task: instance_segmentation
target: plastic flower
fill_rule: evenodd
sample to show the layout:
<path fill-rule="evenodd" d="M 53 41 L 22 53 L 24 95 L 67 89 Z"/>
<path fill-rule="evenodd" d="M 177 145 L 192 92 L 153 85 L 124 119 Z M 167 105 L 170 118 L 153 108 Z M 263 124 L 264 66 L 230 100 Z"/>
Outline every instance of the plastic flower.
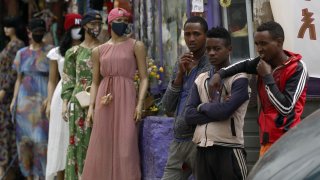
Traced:
<path fill-rule="evenodd" d="M 150 72 L 150 76 L 151 78 L 156 77 L 157 73 L 156 75 L 156 72 L 152 72 L 154 71 Z"/>
<path fill-rule="evenodd" d="M 226 8 L 230 6 L 231 4 L 231 0 L 220 0 L 220 4 L 221 6 Z"/>
<path fill-rule="evenodd" d="M 149 108 L 151 110 L 149 111 L 156 112 L 159 110 L 157 106 L 154 105 Z"/>
<path fill-rule="evenodd" d="M 164 72 L 164 68 L 160 66 L 156 65 L 154 60 L 150 58 L 147 58 L 147 69 L 149 84 L 154 84 L 152 85 L 160 86 L 162 85 L 162 81 L 161 79 L 162 75 Z M 146 108 L 145 110 L 146 114 L 150 113 L 153 114 L 158 113 L 159 109 L 159 104 L 157 104 L 151 92 L 148 92 L 149 96 L 152 96 L 152 99 L 151 106 L 145 107 Z M 140 79 L 138 71 L 136 71 L 136 73 L 134 77 L 134 81 L 137 91 L 140 83 Z"/>

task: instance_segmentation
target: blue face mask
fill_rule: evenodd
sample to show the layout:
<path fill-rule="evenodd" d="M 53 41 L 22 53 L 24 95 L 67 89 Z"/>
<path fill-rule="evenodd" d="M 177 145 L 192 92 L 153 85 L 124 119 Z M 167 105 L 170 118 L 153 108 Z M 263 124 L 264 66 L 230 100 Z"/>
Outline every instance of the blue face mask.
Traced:
<path fill-rule="evenodd" d="M 112 22 L 111 29 L 112 27 L 113 32 L 119 36 L 123 36 L 126 32 L 128 28 L 128 24 L 123 22 Z"/>

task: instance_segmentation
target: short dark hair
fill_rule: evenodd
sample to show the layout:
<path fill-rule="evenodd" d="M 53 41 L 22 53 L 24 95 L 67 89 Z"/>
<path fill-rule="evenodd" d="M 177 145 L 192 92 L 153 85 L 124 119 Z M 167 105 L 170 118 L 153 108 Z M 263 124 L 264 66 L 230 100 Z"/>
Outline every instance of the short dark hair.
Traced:
<path fill-rule="evenodd" d="M 231 37 L 229 32 L 223 27 L 214 27 L 208 31 L 207 34 L 207 38 L 219 38 L 224 40 L 225 41 L 225 45 L 226 47 L 231 45 Z"/>
<path fill-rule="evenodd" d="M 11 27 L 15 29 L 15 33 L 18 38 L 18 39 L 22 40 L 25 44 L 26 45 L 28 45 L 28 41 L 29 42 L 27 33 L 26 28 L 26 24 L 23 22 L 22 17 L 19 16 L 15 17 L 11 17 L 7 16 L 9 17 L 5 17 L 3 21 L 3 26 L 6 27 Z"/>
<path fill-rule="evenodd" d="M 184 25 L 184 29 L 186 25 L 186 24 L 191 23 L 200 23 L 200 24 L 202 27 L 205 34 L 208 30 L 208 25 L 205 19 L 199 16 L 193 16 L 189 18 L 188 18 Z"/>
<path fill-rule="evenodd" d="M 39 18 L 33 18 L 29 21 L 28 26 L 28 28 L 31 32 L 36 30 L 40 30 L 45 31 L 46 29 L 46 23 L 43 19 Z"/>
<path fill-rule="evenodd" d="M 89 11 L 85 14 L 84 14 L 81 22 L 81 26 L 83 26 L 89 22 L 92 21 L 97 20 L 102 21 L 102 17 L 100 13 L 98 13 L 100 12 L 95 10 L 91 10 Z"/>
<path fill-rule="evenodd" d="M 270 22 L 266 22 L 262 24 L 257 28 L 257 32 L 268 31 L 272 37 L 273 39 L 282 38 L 284 40 L 285 37 L 283 28 L 282 27 L 279 23 L 272 21 L 268 21 Z"/>

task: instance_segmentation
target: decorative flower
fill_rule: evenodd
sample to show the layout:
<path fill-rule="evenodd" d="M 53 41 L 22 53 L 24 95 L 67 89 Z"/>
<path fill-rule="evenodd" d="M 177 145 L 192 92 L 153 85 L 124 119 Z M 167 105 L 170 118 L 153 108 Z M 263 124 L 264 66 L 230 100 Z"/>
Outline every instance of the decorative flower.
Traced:
<path fill-rule="evenodd" d="M 62 73 L 62 77 L 61 77 L 64 82 L 70 81 L 70 79 L 68 75 L 64 73 Z"/>
<path fill-rule="evenodd" d="M 80 118 L 78 122 L 79 127 L 83 128 L 85 123 L 85 120 L 82 118 Z"/>
<path fill-rule="evenodd" d="M 87 59 L 86 62 L 86 63 L 89 68 L 93 68 L 93 63 L 91 59 Z"/>
<path fill-rule="evenodd" d="M 77 175 L 78 173 L 78 163 L 75 163 L 75 171 Z"/>
<path fill-rule="evenodd" d="M 231 0 L 220 0 L 220 4 L 221 6 L 226 8 L 230 6 L 231 4 Z"/>
<path fill-rule="evenodd" d="M 152 87 L 156 86 L 160 86 L 159 87 L 162 85 L 161 74 L 162 76 L 164 72 L 164 68 L 156 65 L 154 60 L 150 58 L 147 58 L 147 68 L 149 83 Z M 157 105 L 156 99 L 152 93 L 150 92 L 149 91 L 146 99 L 145 102 L 145 111 L 153 114 L 158 112 L 159 110 L 158 103 Z M 134 81 L 137 89 L 137 91 L 140 83 L 140 78 L 138 72 L 139 71 L 137 71 L 134 77 Z M 148 104 L 147 102 L 148 100 Z"/>
<path fill-rule="evenodd" d="M 153 59 L 149 58 L 147 60 L 147 65 L 148 65 L 147 69 L 149 80 L 150 81 L 156 80 L 158 85 L 161 85 L 162 81 L 160 79 L 161 75 L 164 71 L 164 68 L 160 66 L 159 68 L 157 65 L 156 66 Z M 137 71 L 134 77 L 135 84 L 136 84 L 138 88 L 138 86 L 140 82 L 140 80 L 139 76 L 138 71 Z"/>
<path fill-rule="evenodd" d="M 87 81 L 87 79 L 83 78 L 79 80 L 81 81 L 80 82 L 82 85 L 86 85 Z"/>
<path fill-rule="evenodd" d="M 160 109 L 155 105 L 154 105 L 149 108 L 151 112 L 156 112 Z"/>
<path fill-rule="evenodd" d="M 70 144 L 73 145 L 75 144 L 75 137 L 74 136 L 70 136 Z"/>

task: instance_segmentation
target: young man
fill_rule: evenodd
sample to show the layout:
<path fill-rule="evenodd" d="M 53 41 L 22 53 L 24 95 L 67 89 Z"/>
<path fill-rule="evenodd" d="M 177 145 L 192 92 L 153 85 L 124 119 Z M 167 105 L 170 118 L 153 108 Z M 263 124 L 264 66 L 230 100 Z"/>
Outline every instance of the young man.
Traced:
<path fill-rule="evenodd" d="M 196 179 L 202 180 L 223 179 L 245 179 L 247 172 L 245 161 L 243 130 L 244 119 L 249 99 L 248 82 L 247 74 L 240 73 L 225 79 L 218 91 L 214 92 L 213 94 L 208 91 L 208 84 L 209 80 L 213 74 L 222 68 L 230 65 L 229 59 L 231 51 L 231 40 L 229 32 L 224 28 L 217 27 L 212 29 L 207 32 L 207 39 L 206 48 L 212 68 L 210 71 L 200 74 L 195 82 L 187 102 L 185 120 L 190 125 L 197 125 L 193 138 L 193 142 L 198 145 L 196 160 Z"/>
<path fill-rule="evenodd" d="M 302 59 L 301 55 L 290 52 L 283 49 L 284 33 L 281 25 L 275 22 L 267 22 L 258 27 L 254 37 L 255 43 L 260 57 L 250 60 L 246 60 L 222 69 L 217 73 L 213 77 L 210 81 L 210 89 L 213 90 L 218 87 L 221 79 L 228 77 L 240 72 L 246 72 L 252 74 L 258 74 L 258 92 L 261 104 L 259 117 L 260 141 L 261 144 L 260 155 L 261 156 L 269 149 L 272 144 L 291 128 L 295 126 L 300 122 L 306 98 L 306 82 L 308 78 L 306 67 Z"/>
<path fill-rule="evenodd" d="M 186 100 L 189 94 L 189 91 L 198 75 L 209 70 L 210 66 L 207 57 L 205 53 L 206 33 L 208 29 L 207 23 L 203 18 L 196 16 L 189 18 L 184 25 L 184 39 L 190 51 L 182 55 L 175 68 L 170 82 L 162 100 L 163 105 L 166 111 L 171 113 L 175 112 L 174 128 L 174 139 L 170 146 L 169 155 L 162 179 L 165 180 L 186 180 L 194 170 L 194 166 L 196 151 L 196 146 L 191 142 L 195 127 L 193 126 L 187 125 L 184 118 L 185 106 Z"/>

